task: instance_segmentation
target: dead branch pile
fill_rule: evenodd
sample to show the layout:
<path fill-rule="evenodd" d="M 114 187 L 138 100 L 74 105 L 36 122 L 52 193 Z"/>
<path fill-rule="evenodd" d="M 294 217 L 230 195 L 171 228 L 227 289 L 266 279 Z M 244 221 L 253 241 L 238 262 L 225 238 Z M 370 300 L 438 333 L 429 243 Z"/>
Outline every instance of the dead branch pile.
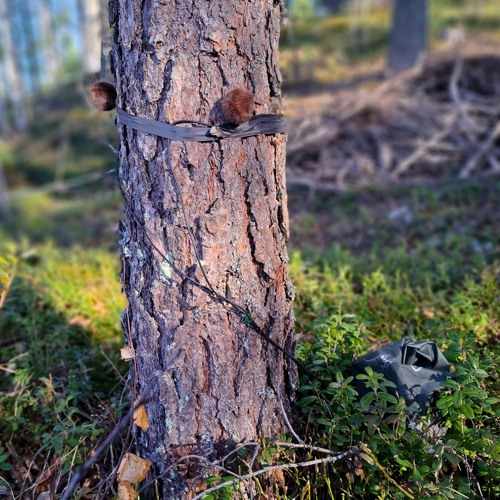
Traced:
<path fill-rule="evenodd" d="M 325 109 L 315 115 L 293 120 L 290 127 L 288 153 L 288 176 L 291 184 L 305 184 L 314 189 L 338 190 L 347 187 L 407 179 L 444 178 L 454 177 L 465 178 L 476 175 L 500 174 L 500 56 L 477 56 L 466 58 L 449 58 L 427 63 L 423 67 L 384 83 L 372 92 L 364 91 L 351 97 L 337 99 L 331 109 Z"/>

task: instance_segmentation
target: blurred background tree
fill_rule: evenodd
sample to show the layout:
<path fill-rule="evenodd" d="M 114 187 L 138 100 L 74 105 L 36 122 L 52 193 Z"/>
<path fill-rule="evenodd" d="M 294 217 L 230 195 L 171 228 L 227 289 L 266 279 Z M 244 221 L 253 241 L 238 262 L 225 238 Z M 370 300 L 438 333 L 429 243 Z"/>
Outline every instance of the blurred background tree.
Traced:
<path fill-rule="evenodd" d="M 389 71 L 396 72 L 405 70 L 414 66 L 420 58 L 423 58 L 428 45 L 428 0 L 396 0 L 393 12 L 392 25 L 389 43 L 388 64 Z"/>

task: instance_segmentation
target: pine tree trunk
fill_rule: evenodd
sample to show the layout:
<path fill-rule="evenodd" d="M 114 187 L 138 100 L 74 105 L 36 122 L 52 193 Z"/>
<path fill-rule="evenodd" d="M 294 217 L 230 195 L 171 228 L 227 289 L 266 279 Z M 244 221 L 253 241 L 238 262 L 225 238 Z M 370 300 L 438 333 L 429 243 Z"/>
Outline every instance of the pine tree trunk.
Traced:
<path fill-rule="evenodd" d="M 150 387 L 154 398 L 146 405 L 150 427 L 146 432 L 136 429 L 138 454 L 153 461 L 152 476 L 161 475 L 159 486 L 164 498 L 184 498 L 190 484 L 185 474 L 175 468 L 165 473 L 172 461 L 190 452 L 213 458 L 230 442 L 277 436 L 286 429 L 282 407 L 290 409 L 296 377 L 296 368 L 226 305 L 175 271 L 175 267 L 205 285 L 189 237 L 164 147 L 158 138 L 119 125 L 121 137 L 119 179 L 127 214 L 121 228 L 123 283 L 129 302 L 124 329 L 135 350 L 137 371 L 132 377 L 140 394 Z M 115 40 L 112 57 L 118 92 L 118 106 L 133 114 L 168 122 L 184 119 L 207 121 L 210 109 L 229 88 L 244 87 L 254 91 L 258 114 L 279 111 L 281 78 L 278 67 L 278 45 L 281 2 L 265 0 L 206 2 L 112 0 L 110 8 L 114 14 Z M 285 135 L 226 140 L 207 144 L 171 142 L 171 165 L 177 176 L 187 215 L 205 271 L 215 289 L 249 311 L 257 324 L 286 351 L 294 353 L 293 289 L 287 274 L 286 240 L 288 229 L 285 182 Z M 151 240 L 168 259 L 164 259 L 153 247 Z"/>
<path fill-rule="evenodd" d="M 427 0 L 396 0 L 393 13 L 392 27 L 391 31 L 389 44 L 388 65 L 389 70 L 393 72 L 398 72 L 411 68 L 416 65 L 419 59 L 425 52 L 427 48 L 428 32 L 428 4 Z"/>

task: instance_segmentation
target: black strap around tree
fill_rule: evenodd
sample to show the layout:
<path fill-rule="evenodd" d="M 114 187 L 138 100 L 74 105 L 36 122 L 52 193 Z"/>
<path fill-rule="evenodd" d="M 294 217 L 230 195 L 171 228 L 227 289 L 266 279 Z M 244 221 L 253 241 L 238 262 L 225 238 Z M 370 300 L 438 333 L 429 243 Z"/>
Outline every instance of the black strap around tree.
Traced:
<path fill-rule="evenodd" d="M 263 114 L 252 117 L 249 121 L 241 124 L 235 127 L 221 126 L 209 126 L 199 125 L 195 127 L 188 127 L 170 124 L 137 116 L 132 115 L 121 109 L 117 108 L 117 113 L 119 122 L 136 130 L 168 139 L 181 141 L 196 142 L 212 142 L 227 138 L 243 138 L 262 134 L 267 135 L 287 132 L 287 121 L 282 115 L 267 114 Z M 185 123 L 198 123 L 186 120 Z M 180 121 L 175 123 L 184 123 Z"/>

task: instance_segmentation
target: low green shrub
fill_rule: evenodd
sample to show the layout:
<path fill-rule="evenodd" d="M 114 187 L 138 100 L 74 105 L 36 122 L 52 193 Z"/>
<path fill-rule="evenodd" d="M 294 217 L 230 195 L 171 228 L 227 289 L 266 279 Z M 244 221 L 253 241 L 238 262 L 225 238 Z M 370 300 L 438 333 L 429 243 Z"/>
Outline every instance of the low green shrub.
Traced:
<path fill-rule="evenodd" d="M 356 294 L 349 280 L 356 272 L 348 266 L 334 272 L 301 265 L 300 257 L 295 255 L 291 268 L 298 285 L 298 320 L 303 335 L 298 352 L 309 371 L 316 373 L 321 382 L 304 375 L 298 398 L 304 432 L 308 443 L 339 452 L 355 446 L 360 453 L 346 462 L 326 466 L 298 477 L 300 491 L 309 493 L 303 498 L 421 498 L 498 498 L 500 494 L 500 440 L 498 434 L 500 392 L 498 371 L 500 351 L 496 342 L 500 289 L 494 268 L 486 268 L 478 275 L 470 277 L 443 296 L 413 288 L 403 274 L 390 277 L 380 271 L 365 276 Z M 358 375 L 372 391 L 359 400 L 351 382 L 350 366 L 353 359 L 407 333 L 419 338 L 437 341 L 452 367 L 452 376 L 436 399 L 433 418 L 437 414 L 446 433 L 444 438 L 434 434 L 430 413 L 422 418 L 418 430 L 407 419 L 405 403 L 386 391 L 393 384 L 368 368 L 365 375 Z M 357 311 L 357 316 L 332 311 L 335 305 L 339 308 L 339 295 L 329 294 L 336 289 L 331 280 L 344 291 L 342 309 Z"/>

